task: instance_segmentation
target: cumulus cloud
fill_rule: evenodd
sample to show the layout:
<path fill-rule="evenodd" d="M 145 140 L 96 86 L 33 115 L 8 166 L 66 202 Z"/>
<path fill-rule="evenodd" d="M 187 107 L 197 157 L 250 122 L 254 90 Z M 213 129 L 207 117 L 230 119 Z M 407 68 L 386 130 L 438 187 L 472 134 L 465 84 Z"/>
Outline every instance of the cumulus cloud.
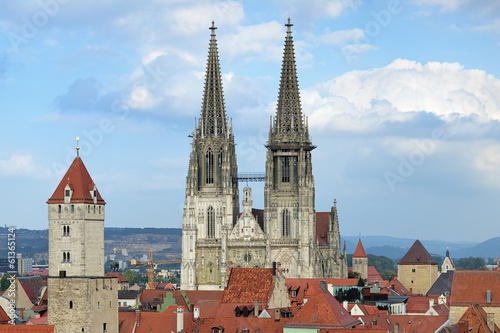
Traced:
<path fill-rule="evenodd" d="M 431 62 L 424 64 L 404 59 L 397 59 L 387 66 L 371 70 L 348 72 L 330 81 L 318 85 L 312 89 L 305 90 L 302 95 L 305 109 L 313 110 L 310 119 L 311 126 L 324 130 L 329 129 L 362 131 L 373 129 L 385 121 L 394 121 L 398 122 L 411 120 L 417 112 L 429 112 L 444 120 L 454 119 L 455 114 L 464 117 L 474 117 L 479 121 L 500 120 L 500 101 L 497 96 L 500 96 L 500 80 L 480 70 L 469 70 L 457 63 L 447 63 Z"/>
<path fill-rule="evenodd" d="M 68 87 L 68 91 L 64 94 L 57 97 L 56 103 L 61 110 L 80 110 L 78 111 L 87 110 L 91 110 L 95 108 L 99 99 L 99 84 L 95 78 L 87 78 L 85 79 L 78 79 L 74 82 Z"/>
<path fill-rule="evenodd" d="M 274 0 L 278 3 L 286 5 L 288 15 L 292 17 L 300 17 L 307 20 L 322 18 L 335 18 L 347 10 L 355 10 L 361 5 L 362 1 L 358 0 L 312 0 L 308 1 L 294 0 Z"/>
<path fill-rule="evenodd" d="M 364 39 L 365 35 L 364 30 L 359 28 L 347 30 L 342 30 L 331 32 L 326 32 L 318 38 L 323 42 L 327 44 L 340 46 L 346 43 L 359 41 Z"/>
<path fill-rule="evenodd" d="M 9 158 L 4 160 L 0 160 L 0 174 L 6 176 L 27 176 L 44 177 L 50 174 L 48 171 L 38 166 L 34 163 L 32 155 L 14 154 Z"/>

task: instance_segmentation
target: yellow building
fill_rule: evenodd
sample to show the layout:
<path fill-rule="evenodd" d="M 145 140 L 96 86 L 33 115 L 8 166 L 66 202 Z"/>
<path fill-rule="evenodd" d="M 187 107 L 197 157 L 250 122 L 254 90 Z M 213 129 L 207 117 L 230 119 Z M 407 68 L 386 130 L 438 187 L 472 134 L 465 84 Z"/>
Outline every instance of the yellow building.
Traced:
<path fill-rule="evenodd" d="M 419 240 L 418 238 L 403 258 L 398 263 L 398 279 L 412 294 L 426 294 L 437 279 L 438 275 L 438 264 L 432 257 Z"/>

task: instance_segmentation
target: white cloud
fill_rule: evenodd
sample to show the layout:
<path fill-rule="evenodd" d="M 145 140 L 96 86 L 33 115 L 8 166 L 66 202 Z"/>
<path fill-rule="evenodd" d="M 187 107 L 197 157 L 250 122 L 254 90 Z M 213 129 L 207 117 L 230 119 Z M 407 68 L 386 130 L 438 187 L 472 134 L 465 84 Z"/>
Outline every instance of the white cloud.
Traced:
<path fill-rule="evenodd" d="M 331 32 L 325 33 L 319 37 L 320 41 L 321 41 L 327 44 L 340 46 L 345 44 L 345 43 L 361 41 L 365 38 L 365 34 L 363 29 L 357 28 L 355 29 L 346 30 L 342 30 Z"/>
<path fill-rule="evenodd" d="M 423 65 L 417 62 L 403 59 L 397 59 L 387 66 L 371 70 L 348 72 L 334 79 L 302 92 L 304 109 L 313 110 L 310 119 L 311 126 L 321 128 L 333 128 L 345 130 L 365 130 L 372 125 L 379 124 L 384 121 L 399 121 L 411 119 L 415 112 L 426 111 L 444 120 L 452 119 L 455 114 L 466 117 L 474 116 L 480 121 L 500 120 L 500 84 L 500 80 L 480 70 L 468 70 L 458 63 L 448 63 L 430 62 Z"/>
<path fill-rule="evenodd" d="M 288 15 L 292 17 L 300 17 L 308 20 L 320 18 L 335 18 L 342 14 L 345 10 L 356 10 L 363 2 L 359 0 L 312 0 L 308 1 L 296 0 L 276 0 L 276 2 L 286 5 Z"/>
<path fill-rule="evenodd" d="M 36 165 L 33 160 L 33 156 L 31 155 L 14 154 L 8 159 L 4 160 L 0 160 L 0 174 L 7 176 L 26 176 L 43 177 L 47 177 L 51 173 Z"/>
<path fill-rule="evenodd" d="M 283 25 L 275 21 L 274 21 L 264 23 L 250 26 L 242 26 L 238 27 L 237 32 L 232 34 L 225 34 L 220 39 L 220 46 L 221 52 L 227 53 L 232 57 L 239 57 L 250 54 L 254 57 L 258 56 L 268 60 L 281 60 L 284 36 Z"/>
<path fill-rule="evenodd" d="M 415 3 L 419 5 L 428 5 L 437 6 L 441 7 L 443 11 L 453 11 L 462 6 L 469 3 L 471 1 L 469 0 L 414 0 Z"/>
<path fill-rule="evenodd" d="M 477 31 L 482 32 L 482 31 L 498 33 L 500 34 L 500 19 L 495 19 L 492 23 L 485 25 L 472 27 L 471 30 L 473 31 Z"/>

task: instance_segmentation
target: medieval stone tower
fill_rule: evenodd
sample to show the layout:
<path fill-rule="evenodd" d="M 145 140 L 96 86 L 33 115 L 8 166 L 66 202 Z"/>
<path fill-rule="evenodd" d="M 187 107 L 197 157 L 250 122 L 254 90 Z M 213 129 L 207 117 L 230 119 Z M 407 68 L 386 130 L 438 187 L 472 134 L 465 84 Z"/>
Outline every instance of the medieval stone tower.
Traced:
<path fill-rule="evenodd" d="M 181 269 L 181 289 L 219 289 L 224 285 L 227 266 L 227 258 L 225 241 L 227 233 L 231 230 L 238 216 L 239 209 L 237 171 L 234 137 L 226 116 L 218 54 L 214 23 L 212 21 L 211 34 L 201 115 L 198 123 L 195 122 L 186 187 L 186 194 L 183 218 L 183 234 L 182 238 L 183 254 Z"/>
<path fill-rule="evenodd" d="M 360 277 L 363 279 L 367 279 L 368 277 L 368 258 L 365 251 L 361 241 L 360 238 L 354 253 L 352 257 L 352 271 L 360 273 Z"/>
<path fill-rule="evenodd" d="M 310 141 L 307 120 L 302 114 L 290 21 L 288 20 L 277 110 L 269 131 L 264 193 L 264 209 L 252 209 L 252 191 L 248 186 L 243 189 L 243 213 L 239 217 L 238 180 L 234 138 L 231 127 L 227 127 L 214 23 L 211 36 L 201 118 L 195 126 L 186 185 L 186 194 L 183 221 L 181 280 L 181 289 L 223 289 L 226 284 L 227 275 L 231 267 L 272 267 L 274 262 L 280 262 L 285 276 L 296 278 L 347 278 L 346 248 L 342 254 L 336 203 L 329 212 L 316 213 L 315 208 L 315 190 L 312 169 L 311 151 L 315 148 Z"/>
<path fill-rule="evenodd" d="M 105 203 L 81 159 L 78 155 L 74 160 L 53 194 L 48 201 L 49 237 L 48 317 L 49 324 L 55 325 L 57 332 L 118 332 L 118 310 L 117 279 L 104 277 L 104 211 Z"/>

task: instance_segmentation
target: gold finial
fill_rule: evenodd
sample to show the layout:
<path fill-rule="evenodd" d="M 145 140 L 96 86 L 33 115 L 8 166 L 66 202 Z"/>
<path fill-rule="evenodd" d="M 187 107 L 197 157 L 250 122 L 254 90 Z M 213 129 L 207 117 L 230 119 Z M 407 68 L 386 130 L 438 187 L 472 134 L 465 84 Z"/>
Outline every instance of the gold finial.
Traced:
<path fill-rule="evenodd" d="M 79 144 L 80 138 L 79 136 L 75 136 L 77 137 L 75 138 L 77 143 L 76 149 L 77 153 L 77 157 L 79 157 L 79 151 L 80 149 Z"/>

